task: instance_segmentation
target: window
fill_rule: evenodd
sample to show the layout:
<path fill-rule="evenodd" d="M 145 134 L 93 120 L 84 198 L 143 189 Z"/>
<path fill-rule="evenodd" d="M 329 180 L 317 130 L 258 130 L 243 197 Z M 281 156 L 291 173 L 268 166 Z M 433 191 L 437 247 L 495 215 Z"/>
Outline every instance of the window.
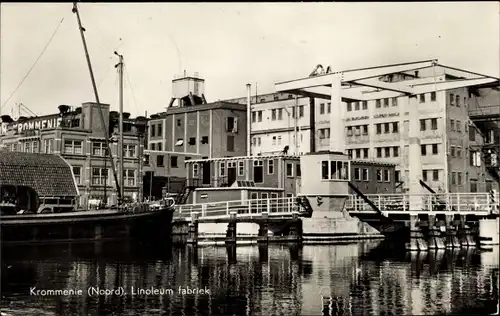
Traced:
<path fill-rule="evenodd" d="M 461 146 L 457 146 L 456 151 L 456 156 L 459 158 L 463 157 L 462 156 L 462 148 Z"/>
<path fill-rule="evenodd" d="M 431 101 L 436 101 L 436 92 L 432 92 L 430 93 Z"/>
<path fill-rule="evenodd" d="M 357 136 L 361 135 L 361 126 L 355 126 L 355 135 Z"/>
<path fill-rule="evenodd" d="M 455 131 L 455 121 L 452 119 L 450 119 L 450 129 L 451 131 Z"/>
<path fill-rule="evenodd" d="M 156 144 L 155 143 L 151 143 L 150 145 L 150 149 L 154 151 L 156 147 Z"/>
<path fill-rule="evenodd" d="M 253 163 L 253 178 L 255 183 L 263 183 L 264 179 L 264 171 L 263 160 L 254 160 Z"/>
<path fill-rule="evenodd" d="M 354 180 L 360 181 L 361 179 L 361 169 L 359 168 L 354 168 Z"/>
<path fill-rule="evenodd" d="M 351 102 L 347 102 L 347 110 L 348 112 L 352 111 L 352 104 Z M 321 113 L 321 104 L 320 106 L 320 115 Z"/>
<path fill-rule="evenodd" d="M 159 167 L 164 167 L 164 156 L 162 155 L 157 155 L 157 161 L 156 165 Z"/>
<path fill-rule="evenodd" d="M 362 180 L 365 181 L 369 181 L 369 173 L 367 168 L 363 168 L 362 173 Z"/>
<path fill-rule="evenodd" d="M 394 122 L 392 123 L 393 133 L 398 133 L 399 131 L 399 122 Z"/>
<path fill-rule="evenodd" d="M 361 149 L 355 149 L 355 150 L 356 157 L 354 158 L 361 158 Z"/>
<path fill-rule="evenodd" d="M 278 109 L 278 120 L 282 120 L 283 118 L 283 109 Z"/>
<path fill-rule="evenodd" d="M 475 141 L 475 128 L 472 124 L 469 129 L 469 141 Z"/>
<path fill-rule="evenodd" d="M 433 173 L 433 181 L 439 181 L 439 170 L 433 170 L 432 175 Z"/>
<path fill-rule="evenodd" d="M 322 179 L 327 180 L 349 180 L 349 162 L 345 161 L 322 161 L 322 170 L 321 168 L 322 175 Z"/>
<path fill-rule="evenodd" d="M 359 102 L 354 102 L 354 108 L 357 112 L 358 111 L 360 110 L 360 106 Z"/>
<path fill-rule="evenodd" d="M 384 133 L 390 133 L 390 124 L 388 123 L 384 123 Z"/>
<path fill-rule="evenodd" d="M 287 177 L 293 177 L 293 164 L 291 163 L 287 163 L 286 166 L 286 173 Z"/>
<path fill-rule="evenodd" d="M 368 148 L 364 148 L 363 151 L 363 158 L 368 158 L 369 154 L 369 150 Z"/>
<path fill-rule="evenodd" d="M 458 95 L 456 95 L 456 106 L 459 107 L 460 107 L 460 96 Z"/>
<path fill-rule="evenodd" d="M 455 146 L 451 146 L 450 151 L 451 156 L 454 157 L 455 157 Z"/>
<path fill-rule="evenodd" d="M 383 172 L 383 178 L 384 182 L 390 182 L 390 173 L 388 169 L 384 169 Z"/>
<path fill-rule="evenodd" d="M 351 149 L 349 149 L 347 150 L 349 159 L 352 159 L 353 157 L 353 150 Z"/>
<path fill-rule="evenodd" d="M 179 126 L 180 128 L 181 124 L 181 119 L 177 119 L 177 126 Z"/>
<path fill-rule="evenodd" d="M 147 165 L 145 166 L 149 165 L 150 159 L 150 157 L 147 153 L 145 156 L 144 154 L 143 162 L 144 160 L 144 165 Z"/>
<path fill-rule="evenodd" d="M 428 180 L 427 174 L 427 170 L 422 170 L 422 180 L 425 182 L 429 181 Z"/>
<path fill-rule="evenodd" d="M 401 182 L 400 181 L 400 171 L 398 170 L 396 170 L 394 176 L 395 179 L 393 180 L 397 183 Z"/>
<path fill-rule="evenodd" d="M 432 144 L 432 151 L 433 155 L 437 155 L 438 153 L 438 144 Z"/>
<path fill-rule="evenodd" d="M 257 114 L 258 117 L 257 118 L 258 122 L 262 122 L 262 111 L 258 111 Z"/>
<path fill-rule="evenodd" d="M 157 135 L 161 137 L 162 135 L 163 137 L 162 132 L 162 126 L 163 124 L 161 123 L 157 125 L 158 130 Z"/>
<path fill-rule="evenodd" d="M 347 129 L 347 136 L 352 136 L 353 134 L 353 128 L 352 126 L 348 126 Z M 320 133 L 320 139 L 322 138 Z"/>
<path fill-rule="evenodd" d="M 135 186 L 135 170 L 131 169 L 125 169 L 123 172 L 124 182 L 125 186 L 131 187 Z"/>
<path fill-rule="evenodd" d="M 136 155 L 136 146 L 134 145 L 124 145 L 124 157 L 129 158 L 134 158 Z"/>
<path fill-rule="evenodd" d="M 395 97 L 393 97 L 392 100 L 392 106 L 394 107 L 398 105 L 398 99 Z"/>
<path fill-rule="evenodd" d="M 224 177 L 225 175 L 225 164 L 224 162 L 220 162 L 219 167 L 219 175 L 220 177 Z"/>
<path fill-rule="evenodd" d="M 275 121 L 276 119 L 276 109 L 272 109 L 271 112 L 271 117 L 272 121 Z"/>
<path fill-rule="evenodd" d="M 299 163 L 296 165 L 296 177 L 301 177 L 301 167 Z"/>
<path fill-rule="evenodd" d="M 433 130 L 437 130 L 437 118 L 432 118 L 431 121 L 431 129 Z"/>
<path fill-rule="evenodd" d="M 453 93 L 451 93 L 450 96 L 450 105 L 453 106 L 454 104 L 454 102 L 455 98 Z"/>
<path fill-rule="evenodd" d="M 183 146 L 184 142 L 182 138 L 178 138 L 175 144 L 175 146 Z"/>
<path fill-rule="evenodd" d="M 231 117 L 227 117 L 226 120 L 226 128 L 227 126 L 226 132 L 235 133 L 237 133 L 238 132 L 237 127 L 237 118 Z"/>
<path fill-rule="evenodd" d="M 281 145 L 281 143 L 282 137 L 280 136 L 278 136 L 278 140 L 277 144 L 280 145 Z"/>
<path fill-rule="evenodd" d="M 363 132 L 362 130 L 363 135 L 368 135 L 368 125 L 363 125 L 362 128 Z"/>
<path fill-rule="evenodd" d="M 209 142 L 209 137 L 207 136 L 202 136 L 201 144 L 208 144 Z"/>
<path fill-rule="evenodd" d="M 382 125 L 380 124 L 376 124 L 376 134 L 381 134 L 382 132 Z"/>
<path fill-rule="evenodd" d="M 235 137 L 233 136 L 228 135 L 227 138 L 227 151 L 232 151 L 230 152 L 234 151 L 234 141 Z"/>
<path fill-rule="evenodd" d="M 105 185 L 107 181 L 108 175 L 108 169 L 104 168 L 92 168 L 92 184 L 95 185 Z"/>
<path fill-rule="evenodd" d="M 253 123 L 255 123 L 257 119 L 257 114 L 254 110 L 254 112 L 252 112 L 252 118 L 251 116 L 252 122 Z"/>
<path fill-rule="evenodd" d="M 39 151 L 39 142 L 37 141 L 33 141 L 32 144 L 32 152 L 34 153 L 38 153 Z"/>
<path fill-rule="evenodd" d="M 421 103 L 425 103 L 425 94 L 420 94 L 420 100 L 419 98 L 420 102 Z"/>
<path fill-rule="evenodd" d="M 426 151 L 426 145 L 421 145 L 421 155 L 425 156 L 427 152 Z"/>
<path fill-rule="evenodd" d="M 276 141 L 277 137 L 275 136 L 273 136 L 272 139 L 272 145 L 276 145 Z M 320 133 L 320 137 L 321 139 L 321 135 Z"/>
<path fill-rule="evenodd" d="M 257 137 L 257 146 L 260 146 L 261 144 L 261 137 Z"/>
<path fill-rule="evenodd" d="M 362 108 L 363 110 L 367 110 L 368 107 L 367 102 L 368 101 L 362 101 Z"/>
<path fill-rule="evenodd" d="M 462 174 L 461 172 L 457 172 L 457 183 L 458 185 L 462 185 Z"/>
<path fill-rule="evenodd" d="M 192 138 L 189 138 L 188 144 L 192 146 L 196 144 L 196 138 L 194 137 L 190 137 Z"/>
<path fill-rule="evenodd" d="M 176 156 L 170 156 L 170 166 L 173 168 L 178 168 L 178 157 Z"/>
<path fill-rule="evenodd" d="M 425 131 L 426 129 L 426 121 L 424 119 L 420 119 L 420 131 Z"/>
<path fill-rule="evenodd" d="M 108 154 L 106 146 L 106 144 L 102 142 L 93 142 L 92 153 L 93 155 L 98 156 L 104 156 Z"/>
<path fill-rule="evenodd" d="M 24 152 L 30 152 L 31 148 L 30 144 L 31 145 L 29 142 L 25 142 L 24 145 Z"/>
<path fill-rule="evenodd" d="M 477 180 L 471 180 L 470 185 L 470 192 L 474 193 L 477 192 Z"/>
<path fill-rule="evenodd" d="M 239 161 L 238 164 L 238 175 L 240 176 L 244 176 L 244 172 L 245 170 L 244 165 L 244 161 Z"/>
<path fill-rule="evenodd" d="M 157 149 L 158 151 L 162 151 L 162 143 L 160 142 L 161 143 L 157 143 Z"/>
<path fill-rule="evenodd" d="M 461 132 L 461 122 L 458 120 L 456 120 L 456 130 L 457 132 Z"/>
<path fill-rule="evenodd" d="M 155 137 L 156 129 L 155 125 L 151 125 L 150 131 L 151 137 Z"/>
<path fill-rule="evenodd" d="M 320 115 L 323 114 L 325 114 L 325 105 L 326 104 L 322 103 L 320 105 Z M 350 111 L 349 108 L 348 106 L 348 111 Z M 350 103 L 349 104 L 350 106 Z"/>
<path fill-rule="evenodd" d="M 451 177 L 451 184 L 454 185 L 456 184 L 456 172 L 452 172 Z"/>
<path fill-rule="evenodd" d="M 198 163 L 194 163 L 193 166 L 193 178 L 198 178 L 199 176 L 199 167 Z"/>
<path fill-rule="evenodd" d="M 393 156 L 395 157 L 399 157 L 399 147 L 395 146 L 393 148 Z"/>
<path fill-rule="evenodd" d="M 64 153 L 67 154 L 82 154 L 83 150 L 83 143 L 82 141 L 70 140 L 65 140 L 64 143 Z M 94 143 L 94 146 L 99 145 L 101 145 L 102 152 L 97 153 L 99 154 L 94 153 L 94 155 L 98 155 L 103 156 L 104 152 L 105 144 L 103 143 Z"/>
<path fill-rule="evenodd" d="M 382 100 L 378 99 L 376 101 L 376 108 L 381 108 L 381 101 Z"/>
<path fill-rule="evenodd" d="M 305 106 L 301 105 L 299 107 L 299 117 L 304 117 L 304 107 Z"/>
<path fill-rule="evenodd" d="M 390 157 L 390 147 L 385 147 L 384 150 L 385 155 L 383 156 L 387 157 Z"/>
<path fill-rule="evenodd" d="M 376 148 L 377 156 L 377 158 L 381 158 L 382 156 L 382 149 L 383 148 L 380 147 Z"/>
<path fill-rule="evenodd" d="M 267 173 L 269 174 L 267 175 L 271 175 L 274 174 L 274 160 L 272 159 L 268 159 L 270 160 L 267 160 L 268 169 Z"/>
<path fill-rule="evenodd" d="M 75 180 L 75 181 L 78 185 L 81 184 L 81 173 L 82 167 L 78 166 L 73 166 L 72 169 Z"/>
<path fill-rule="evenodd" d="M 381 169 L 377 169 L 376 172 L 376 176 L 377 182 L 382 182 L 383 180 L 382 171 Z"/>

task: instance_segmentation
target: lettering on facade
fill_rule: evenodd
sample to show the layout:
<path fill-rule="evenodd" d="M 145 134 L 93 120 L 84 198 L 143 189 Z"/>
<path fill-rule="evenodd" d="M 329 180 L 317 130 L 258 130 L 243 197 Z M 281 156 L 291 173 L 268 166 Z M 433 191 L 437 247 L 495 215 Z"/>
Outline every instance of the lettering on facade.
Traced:
<path fill-rule="evenodd" d="M 398 112 L 395 112 L 391 113 L 382 113 L 376 114 L 372 117 L 375 118 L 384 118 L 393 117 L 397 117 L 401 114 Z"/>
<path fill-rule="evenodd" d="M 208 198 L 208 194 L 204 193 L 200 195 L 201 200 L 202 199 L 204 199 Z"/>
<path fill-rule="evenodd" d="M 62 117 L 56 117 L 54 118 L 42 119 L 34 120 L 23 122 L 15 122 L 9 125 L 5 124 L 1 124 L 0 135 L 5 135 L 9 131 L 13 130 L 18 133 L 22 133 L 23 131 L 32 130 L 40 130 L 56 128 L 60 127 L 62 121 Z"/>
<path fill-rule="evenodd" d="M 364 120 L 369 119 L 369 116 L 361 116 L 357 117 L 352 117 L 346 118 L 346 121 L 353 121 Z"/>

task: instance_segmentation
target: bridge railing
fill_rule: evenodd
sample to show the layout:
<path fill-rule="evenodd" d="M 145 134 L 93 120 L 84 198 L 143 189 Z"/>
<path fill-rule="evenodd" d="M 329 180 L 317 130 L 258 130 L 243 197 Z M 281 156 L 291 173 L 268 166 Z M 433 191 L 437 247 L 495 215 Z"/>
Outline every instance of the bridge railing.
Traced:
<path fill-rule="evenodd" d="M 285 198 L 258 199 L 246 200 L 240 200 L 219 202 L 181 205 L 177 205 L 174 213 L 174 217 L 181 218 L 191 217 L 193 212 L 197 212 L 200 218 L 225 216 L 229 216 L 231 212 L 235 212 L 239 215 L 258 216 L 265 212 L 267 212 L 271 217 L 273 214 L 284 213 L 292 213 L 295 211 L 299 211 L 299 207 L 296 203 L 295 198 L 291 197 Z"/>
<path fill-rule="evenodd" d="M 422 209 L 430 211 L 441 210 L 462 212 L 460 211 L 490 210 L 492 207 L 490 193 L 444 193 L 440 194 L 369 194 L 365 196 L 378 208 L 382 211 L 410 211 L 410 202 L 421 205 Z M 359 211 L 372 211 L 372 207 L 360 197 L 356 195 L 351 195 L 345 204 L 348 209 Z"/>

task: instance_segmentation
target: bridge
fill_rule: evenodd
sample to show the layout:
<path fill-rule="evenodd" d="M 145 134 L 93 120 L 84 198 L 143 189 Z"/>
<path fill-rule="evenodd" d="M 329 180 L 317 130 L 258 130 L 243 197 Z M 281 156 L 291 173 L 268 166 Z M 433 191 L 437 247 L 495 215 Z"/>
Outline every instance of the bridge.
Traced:
<path fill-rule="evenodd" d="M 297 218 L 299 215 L 308 213 L 307 207 L 297 203 L 297 198 L 293 197 L 277 198 L 259 200 L 242 200 L 218 202 L 213 202 L 196 204 L 176 205 L 176 209 L 174 213 L 174 221 L 192 221 L 194 216 L 198 222 L 227 222 L 234 219 L 238 222 L 256 222 L 263 219 L 273 219 L 273 220 Z"/>
<path fill-rule="evenodd" d="M 380 213 L 387 217 L 394 215 L 418 215 L 422 214 L 433 215 L 441 214 L 450 215 L 468 215 L 487 216 L 495 212 L 498 214 L 498 209 L 492 200 L 492 195 L 489 193 L 443 193 L 441 194 L 428 193 L 424 194 L 368 194 L 363 197 L 355 195 L 350 195 L 346 203 L 345 208 L 353 216 L 365 214 Z M 410 201 L 422 206 L 420 209 L 410 209 Z M 498 192 L 493 200 L 498 201 Z"/>

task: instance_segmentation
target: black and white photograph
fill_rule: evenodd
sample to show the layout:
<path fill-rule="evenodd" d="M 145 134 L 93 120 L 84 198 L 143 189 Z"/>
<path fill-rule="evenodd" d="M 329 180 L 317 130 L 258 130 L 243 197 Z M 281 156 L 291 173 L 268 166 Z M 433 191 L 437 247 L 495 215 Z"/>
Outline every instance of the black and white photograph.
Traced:
<path fill-rule="evenodd" d="M 0 7 L 0 316 L 70 316 L 74 315 L 263 316 L 500 315 L 500 1 L 416 2 L 81 2 L 1 2 Z"/>

